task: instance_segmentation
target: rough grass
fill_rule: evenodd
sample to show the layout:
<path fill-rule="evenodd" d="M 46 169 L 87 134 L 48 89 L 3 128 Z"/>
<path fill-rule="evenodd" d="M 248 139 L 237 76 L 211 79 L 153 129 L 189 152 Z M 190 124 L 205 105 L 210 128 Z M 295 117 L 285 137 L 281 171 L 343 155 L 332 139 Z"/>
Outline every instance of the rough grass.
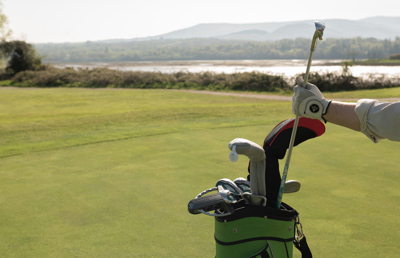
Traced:
<path fill-rule="evenodd" d="M 227 143 L 237 137 L 246 138 L 261 145 L 266 135 L 279 121 L 293 117 L 290 111 L 290 102 L 286 102 L 152 90 L 27 89 L 0 89 L 2 115 L 0 119 L 2 137 L 0 167 L 0 252 L 3 257 L 214 257 L 213 219 L 202 215 L 194 216 L 187 212 L 187 202 L 201 191 L 212 186 L 219 179 L 225 177 L 233 179 L 247 174 L 247 159 L 241 156 L 236 164 L 229 161 Z M 397 168 L 398 143 L 384 141 L 375 145 L 363 135 L 327 123 L 327 132 L 319 138 L 307 141 L 294 149 L 288 179 L 297 179 L 303 184 L 299 193 L 284 195 L 283 200 L 298 210 L 311 249 L 315 257 L 395 257 L 400 251 L 396 240 L 399 236 L 397 215 L 400 211 L 398 203 L 400 192 L 397 186 L 400 178 Z M 14 149 L 14 156 L 9 156 L 10 147 Z M 295 250 L 295 257 L 301 257 Z"/>

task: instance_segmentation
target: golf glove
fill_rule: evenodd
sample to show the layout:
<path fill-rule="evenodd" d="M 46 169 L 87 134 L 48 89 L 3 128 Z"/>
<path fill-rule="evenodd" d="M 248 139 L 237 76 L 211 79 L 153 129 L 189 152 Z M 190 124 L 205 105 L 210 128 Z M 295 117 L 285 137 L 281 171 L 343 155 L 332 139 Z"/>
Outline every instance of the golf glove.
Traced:
<path fill-rule="evenodd" d="M 296 81 L 298 85 L 293 88 L 294 94 L 292 100 L 292 112 L 296 115 L 308 118 L 322 120 L 326 123 L 325 119 L 322 116 L 326 114 L 328 108 L 332 100 L 326 100 L 319 89 L 315 85 L 308 83 L 303 87 L 304 80 L 300 77 L 296 77 Z"/>

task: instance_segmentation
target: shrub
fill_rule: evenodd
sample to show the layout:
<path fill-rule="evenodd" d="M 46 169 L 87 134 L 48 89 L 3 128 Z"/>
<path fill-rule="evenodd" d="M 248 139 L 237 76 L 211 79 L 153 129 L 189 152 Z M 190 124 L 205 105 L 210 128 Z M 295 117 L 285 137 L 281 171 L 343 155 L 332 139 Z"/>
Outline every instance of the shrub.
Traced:
<path fill-rule="evenodd" d="M 49 68 L 45 70 L 35 71 L 23 71 L 18 73 L 12 77 L 12 81 L 19 85 L 41 87 L 90 87 L 97 88 L 104 87 L 127 88 L 150 88 L 183 89 L 222 90 L 233 90 L 265 92 L 284 91 L 290 91 L 291 87 L 287 79 L 279 75 L 273 75 L 257 72 L 234 73 L 230 74 L 209 72 L 195 73 L 186 72 L 182 71 L 171 74 L 156 72 L 141 72 L 112 70 L 107 68 L 83 69 L 76 70 L 71 68 L 59 69 L 53 68 Z M 388 78 L 384 76 L 374 76 L 372 75 L 367 78 L 357 78 L 344 69 L 341 73 L 337 72 L 320 73 L 314 72 L 309 74 L 309 82 L 319 86 L 321 91 L 341 91 L 361 89 L 372 89 L 386 87 L 394 87 L 400 85 L 400 78 Z M 304 73 L 299 75 L 304 77 Z"/>
<path fill-rule="evenodd" d="M 389 58 L 391 60 L 400 60 L 400 54 L 392 54 L 394 55 L 390 55 Z"/>

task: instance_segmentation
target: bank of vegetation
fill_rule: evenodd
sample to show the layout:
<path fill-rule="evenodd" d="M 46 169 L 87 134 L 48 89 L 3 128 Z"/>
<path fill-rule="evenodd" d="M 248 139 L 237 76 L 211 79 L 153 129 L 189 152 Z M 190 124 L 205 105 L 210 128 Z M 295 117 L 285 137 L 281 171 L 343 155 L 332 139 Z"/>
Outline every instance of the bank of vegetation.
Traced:
<path fill-rule="evenodd" d="M 119 42 L 108 43 L 100 42 L 47 44 L 36 44 L 35 46 L 39 53 L 44 56 L 43 62 L 111 62 L 144 61 L 189 60 L 237 60 L 250 59 L 254 60 L 275 59 L 307 59 L 309 54 L 310 39 L 300 38 L 294 40 L 290 39 L 275 41 L 231 41 L 209 38 L 199 38 L 195 39 L 166 39 L 143 41 Z M 340 39 L 328 38 L 318 42 L 318 50 L 314 55 L 314 59 L 329 59 L 350 60 L 365 59 L 374 60 L 386 58 L 391 55 L 400 53 L 400 36 L 393 40 L 379 40 L 372 38 L 362 38 Z"/>
<path fill-rule="evenodd" d="M 39 55 L 34 46 L 23 41 L 2 41 L 0 45 L 0 52 L 7 61 L 5 72 L 0 75 L 2 81 L 0 85 L 7 86 L 34 87 L 75 87 L 98 88 L 104 87 L 123 88 L 136 88 L 147 89 L 151 88 L 168 89 L 189 89 L 243 91 L 272 92 L 283 92 L 290 91 L 294 83 L 293 78 L 287 78 L 282 75 L 275 75 L 258 72 L 232 73 L 233 74 L 208 72 L 194 73 L 182 71 L 173 73 L 126 71 L 113 70 L 108 68 L 82 69 L 65 68 L 59 69 L 52 66 L 42 64 L 43 56 Z M 342 72 L 310 73 L 309 81 L 317 85 L 323 91 L 339 91 L 396 87 L 400 85 L 400 78 L 388 78 L 383 75 L 358 78 L 353 76 L 349 71 L 348 66 L 353 62 L 344 62 Z M 390 62 L 397 62 L 398 54 L 392 54 Z M 399 47 L 400 54 L 400 39 L 398 39 Z"/>
<path fill-rule="evenodd" d="M 60 69 L 49 67 L 44 70 L 19 72 L 8 80 L 2 82 L 2 86 L 7 85 L 26 87 L 65 87 L 108 88 L 172 89 L 226 90 L 237 91 L 280 92 L 291 91 L 293 84 L 293 78 L 286 78 L 280 75 L 275 75 L 258 72 L 232 73 L 233 74 L 208 72 L 194 73 L 182 71 L 173 73 L 126 71 L 113 70 L 106 68 L 84 69 L 78 69 L 68 68 Z M 377 77 L 372 75 L 367 78 L 354 77 L 349 71 L 347 66 L 343 66 L 343 72 L 311 73 L 309 77 L 309 81 L 317 85 L 323 91 L 328 91 L 332 92 L 339 91 L 396 87 L 400 85 L 400 78 L 388 78 L 383 75 Z"/>

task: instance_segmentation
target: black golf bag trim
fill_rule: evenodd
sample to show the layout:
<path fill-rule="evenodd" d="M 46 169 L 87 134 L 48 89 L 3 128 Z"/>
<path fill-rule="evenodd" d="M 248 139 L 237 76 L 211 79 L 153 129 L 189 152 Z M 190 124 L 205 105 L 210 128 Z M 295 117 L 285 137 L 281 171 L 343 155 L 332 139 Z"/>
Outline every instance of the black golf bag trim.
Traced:
<path fill-rule="evenodd" d="M 232 242 L 224 242 L 217 239 L 214 234 L 214 238 L 215 240 L 218 244 L 227 246 L 230 245 L 234 245 L 248 242 L 262 240 L 269 240 L 283 242 L 290 242 L 295 240 L 295 237 L 287 239 L 285 239 L 274 237 L 258 237 L 246 239 L 238 241 Z"/>
<path fill-rule="evenodd" d="M 257 254 L 249 258 L 270 258 L 270 255 L 269 255 L 267 250 L 270 248 L 270 245 L 268 241 L 267 240 L 268 244 L 267 248 L 266 248 Z M 287 247 L 286 242 L 284 242 L 285 250 L 286 248 L 286 254 L 288 258 L 289 256 L 289 252 Z"/>
<path fill-rule="evenodd" d="M 267 206 L 258 206 L 246 204 L 246 202 L 242 200 L 232 205 L 236 212 L 228 216 L 222 217 L 216 217 L 215 219 L 220 222 L 228 222 L 249 217 L 263 217 L 267 216 L 268 218 L 273 219 L 285 221 L 291 221 L 296 219 L 299 215 L 297 211 L 287 204 L 283 202 L 281 204 L 281 209 L 277 209 Z M 218 209 L 215 213 L 219 213 Z"/>
<path fill-rule="evenodd" d="M 250 257 L 251 258 L 256 258 L 259 256 L 262 258 L 270 258 L 269 254 L 268 253 L 268 249 L 271 249 L 271 247 L 269 243 L 268 240 L 275 241 L 283 242 L 284 246 L 285 244 L 286 253 L 286 257 L 290 257 L 288 248 L 287 247 L 286 243 L 289 242 L 294 242 L 295 238 L 284 239 L 275 237 L 259 237 L 250 239 L 246 239 L 249 240 L 244 242 L 241 241 L 229 243 L 227 243 L 220 241 L 214 236 L 215 242 L 216 242 L 221 245 L 233 245 L 240 244 L 252 241 L 265 240 L 268 242 L 268 244 L 266 248 L 265 248 L 260 252 Z M 306 256 L 303 256 L 303 258 L 306 258 Z"/>

